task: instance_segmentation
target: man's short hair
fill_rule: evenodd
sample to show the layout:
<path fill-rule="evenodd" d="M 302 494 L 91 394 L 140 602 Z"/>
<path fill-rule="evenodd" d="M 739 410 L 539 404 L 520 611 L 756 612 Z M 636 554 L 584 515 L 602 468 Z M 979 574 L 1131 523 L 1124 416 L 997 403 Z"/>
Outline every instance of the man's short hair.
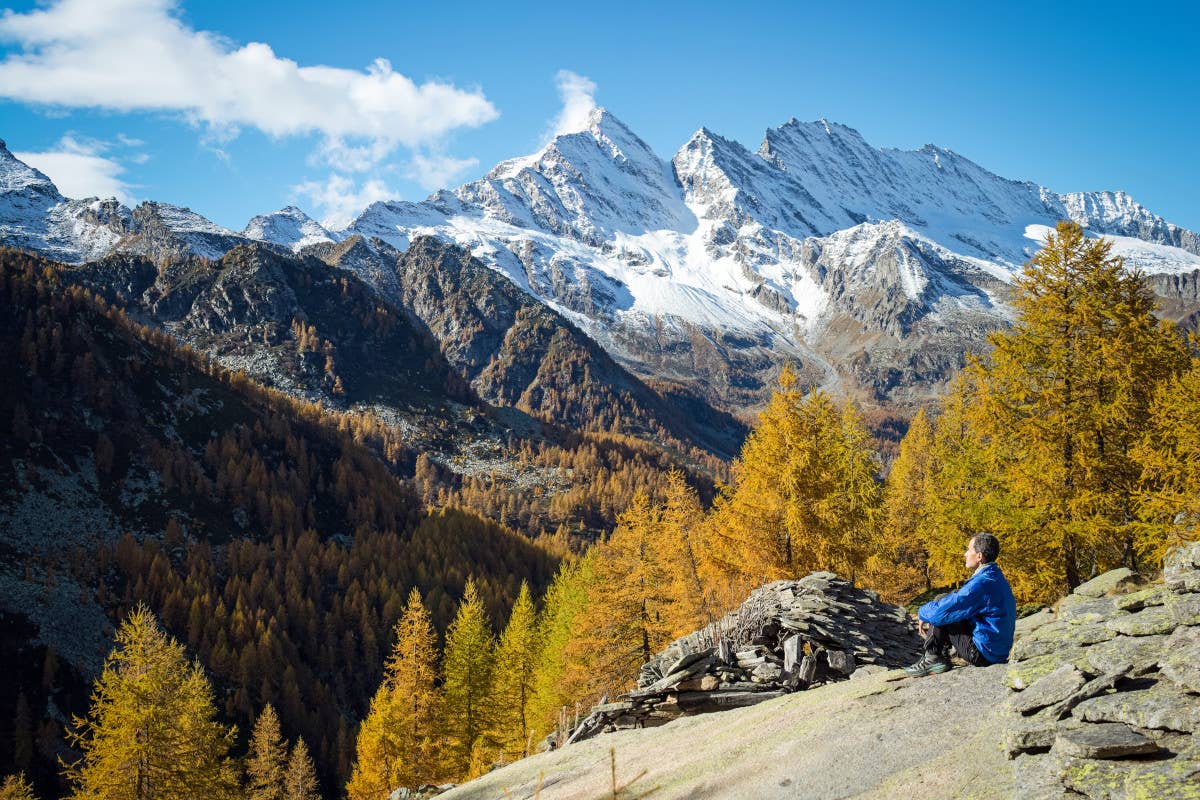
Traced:
<path fill-rule="evenodd" d="M 992 563 L 998 558 L 1000 551 L 1000 544 L 998 539 L 993 534 L 985 532 L 975 534 L 971 539 L 970 543 L 975 552 L 979 553 L 983 558 L 983 563 Z"/>

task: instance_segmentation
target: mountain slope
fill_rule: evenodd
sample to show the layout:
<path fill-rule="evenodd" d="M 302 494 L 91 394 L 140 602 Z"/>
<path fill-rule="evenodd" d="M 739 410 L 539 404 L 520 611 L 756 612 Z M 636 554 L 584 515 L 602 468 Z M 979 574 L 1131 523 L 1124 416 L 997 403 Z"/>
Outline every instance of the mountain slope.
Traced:
<path fill-rule="evenodd" d="M 666 166 L 611 113 L 597 108 L 582 131 L 558 136 L 537 154 L 501 163 L 483 179 L 417 203 L 382 203 L 371 206 L 344 232 L 375 236 L 402 250 L 418 235 L 432 234 L 460 244 L 525 290 L 560 311 L 639 375 L 688 381 L 710 399 L 736 409 L 756 402 L 781 360 L 800 361 L 808 381 L 858 390 L 881 404 L 918 402 L 962 364 L 964 352 L 984 344 L 984 331 L 1008 324 L 1007 288 L 1048 227 L 1067 217 L 1115 239 L 1117 251 L 1146 272 L 1184 275 L 1200 268 L 1196 236 L 1155 216 L 1122 193 L 1057 194 L 1036 184 L 1003 179 L 953 152 L 929 145 L 917 151 L 877 150 L 850 128 L 822 121 L 789 123 L 768 131 L 757 153 L 701 128 Z"/>
<path fill-rule="evenodd" d="M 856 130 L 835 123 L 790 121 L 767 131 L 756 152 L 702 127 L 668 160 L 662 159 L 608 110 L 596 108 L 579 130 L 560 133 L 534 154 L 501 162 L 480 179 L 419 201 L 371 204 L 343 231 L 327 231 L 294 206 L 254 218 L 240 235 L 214 225 L 184 209 L 149 202 L 131 211 L 112 201 L 68 201 L 43 177 L 0 149 L 0 238 L 76 264 L 117 249 L 157 259 L 196 255 L 214 259 L 250 238 L 293 252 L 316 246 L 315 254 L 352 271 L 393 301 L 401 290 L 392 273 L 371 252 L 375 239 L 401 252 L 423 235 L 460 245 L 524 292 L 564 317 L 640 378 L 665 381 L 735 413 L 760 403 L 782 361 L 795 362 L 805 383 L 845 389 L 881 406 L 911 406 L 931 396 L 991 330 L 1009 323 L 1006 301 L 1012 279 L 1058 219 L 1071 219 L 1114 241 L 1114 250 L 1151 276 L 1190 275 L 1200 271 L 1200 237 L 1153 214 L 1122 191 L 1058 193 L 1032 182 L 1006 179 L 951 151 L 931 145 L 911 151 L 872 147 Z M 1198 306 L 1154 277 L 1174 318 L 1190 321 Z"/>

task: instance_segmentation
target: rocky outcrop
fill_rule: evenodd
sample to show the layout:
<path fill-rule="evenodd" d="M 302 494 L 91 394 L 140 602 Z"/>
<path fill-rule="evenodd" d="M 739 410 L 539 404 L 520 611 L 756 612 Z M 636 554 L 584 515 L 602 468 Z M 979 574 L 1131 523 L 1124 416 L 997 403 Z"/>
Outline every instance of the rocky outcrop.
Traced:
<path fill-rule="evenodd" d="M 1178 549 L 1167 562 L 1163 582 L 1142 586 L 1128 569 L 1114 570 L 1080 586 L 1056 607 L 1023 621 L 1007 675 L 1009 717 L 1004 745 L 1015 762 L 1017 795 L 1024 798 L 1192 798 L 1200 796 L 1200 622 L 1200 542 Z"/>
<path fill-rule="evenodd" d="M 920 641 L 913 622 L 904 609 L 881 602 L 876 592 L 859 589 L 833 573 L 817 572 L 797 581 L 779 581 L 756 589 L 738 609 L 701 630 L 677 640 L 643 666 L 637 688 L 613 702 L 598 704 L 567 738 L 568 744 L 621 729 L 653 727 L 683 716 L 750 706 L 792 692 L 912 663 L 918 656 Z"/>

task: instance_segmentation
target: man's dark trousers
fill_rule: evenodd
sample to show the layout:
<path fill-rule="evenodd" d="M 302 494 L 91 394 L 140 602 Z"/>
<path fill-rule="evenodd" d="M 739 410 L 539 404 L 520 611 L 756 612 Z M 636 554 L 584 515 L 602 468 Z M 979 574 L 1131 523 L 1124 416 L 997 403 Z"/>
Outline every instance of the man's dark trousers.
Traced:
<path fill-rule="evenodd" d="M 929 626 L 925 639 L 924 648 L 926 654 L 933 657 L 947 657 L 948 649 L 951 645 L 960 658 L 974 666 L 988 666 L 991 662 L 981 655 L 975 645 L 972 636 L 975 625 L 974 621 L 968 619 L 942 626 Z"/>

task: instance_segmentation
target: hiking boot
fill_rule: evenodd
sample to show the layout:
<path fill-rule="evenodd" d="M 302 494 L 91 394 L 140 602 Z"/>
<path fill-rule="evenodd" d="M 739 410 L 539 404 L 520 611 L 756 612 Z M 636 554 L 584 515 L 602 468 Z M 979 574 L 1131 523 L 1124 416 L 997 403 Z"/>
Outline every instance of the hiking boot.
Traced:
<path fill-rule="evenodd" d="M 942 656 L 929 655 L 927 652 L 919 661 L 912 665 L 904 668 L 904 671 L 909 675 L 915 677 L 922 677 L 933 674 L 937 674 L 946 672 L 952 669 L 952 665 L 949 660 Z"/>

